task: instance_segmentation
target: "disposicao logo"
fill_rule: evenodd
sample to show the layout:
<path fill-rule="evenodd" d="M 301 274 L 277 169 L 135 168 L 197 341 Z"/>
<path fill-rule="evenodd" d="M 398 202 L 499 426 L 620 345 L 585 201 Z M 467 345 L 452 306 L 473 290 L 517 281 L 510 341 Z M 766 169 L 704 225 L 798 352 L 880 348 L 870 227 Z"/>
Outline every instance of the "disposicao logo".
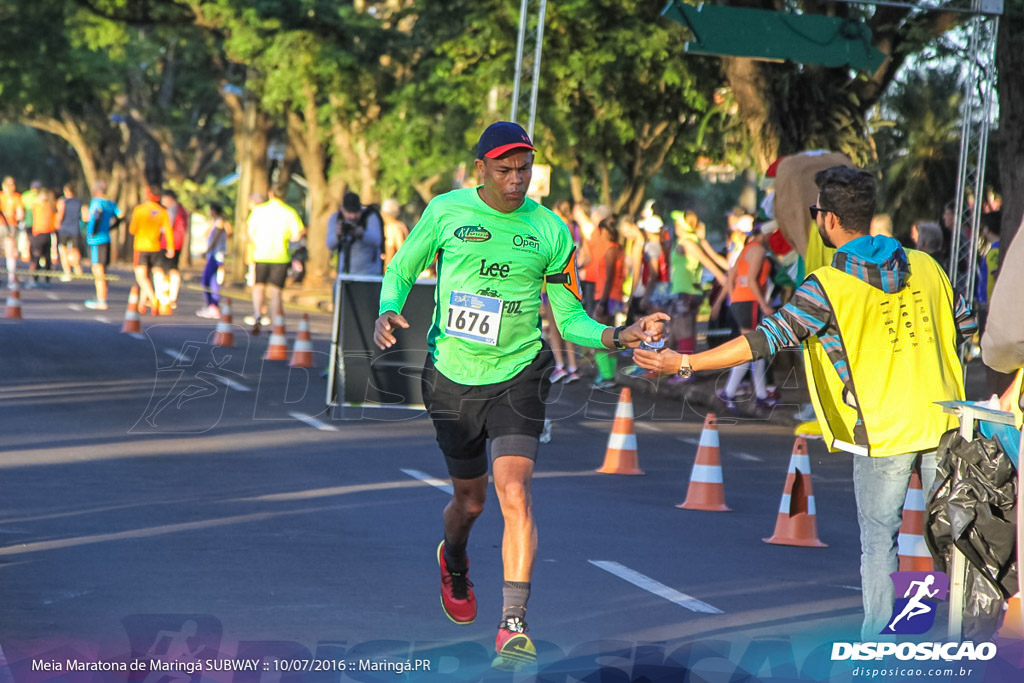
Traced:
<path fill-rule="evenodd" d="M 455 236 L 462 241 L 467 242 L 482 242 L 490 240 L 492 235 L 489 231 L 481 226 L 463 226 L 455 230 Z"/>
<path fill-rule="evenodd" d="M 894 607 L 887 625 L 880 634 L 925 634 L 934 623 L 938 601 L 946 600 L 949 587 L 949 578 L 944 572 L 894 572 L 890 576 L 893 583 L 896 597 Z"/>

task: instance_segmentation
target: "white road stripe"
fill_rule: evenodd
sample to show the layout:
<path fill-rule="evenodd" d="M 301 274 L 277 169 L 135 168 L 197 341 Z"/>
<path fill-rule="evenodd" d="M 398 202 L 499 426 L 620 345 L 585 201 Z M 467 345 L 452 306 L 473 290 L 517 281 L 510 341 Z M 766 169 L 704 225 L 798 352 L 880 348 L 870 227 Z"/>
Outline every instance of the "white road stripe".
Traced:
<path fill-rule="evenodd" d="M 662 584 L 617 562 L 588 560 L 592 564 L 640 588 L 692 611 L 709 614 L 725 614 L 722 610 L 701 601 Z"/>
<path fill-rule="evenodd" d="M 337 431 L 337 427 L 323 422 L 303 413 L 294 412 L 290 412 L 289 415 L 298 420 L 321 431 Z"/>
<path fill-rule="evenodd" d="M 659 432 L 664 431 L 660 426 L 643 422 L 633 422 L 636 428 L 650 431 Z"/>
<path fill-rule="evenodd" d="M 216 380 L 235 390 L 243 392 L 251 392 L 251 389 L 245 385 L 226 377 L 218 376 L 217 375 Z"/>
<path fill-rule="evenodd" d="M 129 336 L 140 340 L 144 340 L 147 338 L 141 333 L 130 333 Z"/>
<path fill-rule="evenodd" d="M 697 439 L 685 437 L 679 437 L 679 440 L 685 443 L 696 446 L 700 446 L 700 441 Z"/>
<path fill-rule="evenodd" d="M 739 459 L 752 462 L 761 462 L 764 460 L 757 456 L 744 452 L 731 453 Z"/>
<path fill-rule="evenodd" d="M 50 292 L 46 294 L 46 298 L 52 301 L 57 301 L 59 300 L 59 296 L 55 293 Z"/>
<path fill-rule="evenodd" d="M 98 316 L 94 316 L 95 320 L 101 323 L 108 324 L 111 322 L 110 319 L 104 316 Z"/>
<path fill-rule="evenodd" d="M 191 360 L 188 356 L 184 355 L 173 349 L 168 348 L 164 350 L 165 354 L 178 361 L 182 361 L 182 362 Z"/>
<path fill-rule="evenodd" d="M 400 469 L 405 474 L 419 480 L 453 496 L 453 489 L 450 483 L 444 481 L 417 470 L 411 469 Z"/>
<path fill-rule="evenodd" d="M 83 311 L 83 306 L 78 304 L 70 304 L 69 303 L 68 308 L 73 311 L 79 312 Z"/>

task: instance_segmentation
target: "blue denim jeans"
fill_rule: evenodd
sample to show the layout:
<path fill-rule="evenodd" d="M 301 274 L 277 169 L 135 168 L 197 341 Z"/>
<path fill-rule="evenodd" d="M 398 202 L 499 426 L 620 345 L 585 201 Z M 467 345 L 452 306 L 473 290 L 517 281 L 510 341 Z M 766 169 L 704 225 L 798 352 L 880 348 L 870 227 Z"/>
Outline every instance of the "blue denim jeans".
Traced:
<path fill-rule="evenodd" d="M 902 512 L 914 463 L 918 453 L 883 457 L 853 456 L 853 476 L 861 543 L 861 574 L 863 601 L 865 614 L 861 632 L 861 641 L 878 641 L 880 632 L 887 625 L 894 603 L 894 589 L 889 575 L 898 570 L 898 535 L 902 520 Z M 936 452 L 922 454 L 921 477 L 926 500 L 935 479 L 936 467 Z"/>

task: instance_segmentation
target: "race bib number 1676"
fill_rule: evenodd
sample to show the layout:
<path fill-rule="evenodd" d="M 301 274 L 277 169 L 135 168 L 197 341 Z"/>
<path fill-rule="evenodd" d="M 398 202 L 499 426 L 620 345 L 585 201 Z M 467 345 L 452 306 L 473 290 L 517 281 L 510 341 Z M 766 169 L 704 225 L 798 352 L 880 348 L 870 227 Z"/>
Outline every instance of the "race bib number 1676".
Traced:
<path fill-rule="evenodd" d="M 503 307 L 503 301 L 498 298 L 456 291 L 452 291 L 448 309 L 445 331 L 448 335 L 490 345 L 497 345 Z"/>

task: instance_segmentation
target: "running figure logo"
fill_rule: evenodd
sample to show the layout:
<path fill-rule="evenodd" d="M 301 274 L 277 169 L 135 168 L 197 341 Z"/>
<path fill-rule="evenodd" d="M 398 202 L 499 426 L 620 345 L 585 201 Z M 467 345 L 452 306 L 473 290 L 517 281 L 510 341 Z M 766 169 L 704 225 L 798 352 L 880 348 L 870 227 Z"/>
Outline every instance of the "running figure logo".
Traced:
<path fill-rule="evenodd" d="M 890 575 L 894 585 L 896 599 L 889 623 L 880 633 L 885 634 L 923 634 L 930 630 L 935 620 L 937 602 L 947 598 L 949 583 L 948 576 L 942 572 L 895 572 Z"/>

